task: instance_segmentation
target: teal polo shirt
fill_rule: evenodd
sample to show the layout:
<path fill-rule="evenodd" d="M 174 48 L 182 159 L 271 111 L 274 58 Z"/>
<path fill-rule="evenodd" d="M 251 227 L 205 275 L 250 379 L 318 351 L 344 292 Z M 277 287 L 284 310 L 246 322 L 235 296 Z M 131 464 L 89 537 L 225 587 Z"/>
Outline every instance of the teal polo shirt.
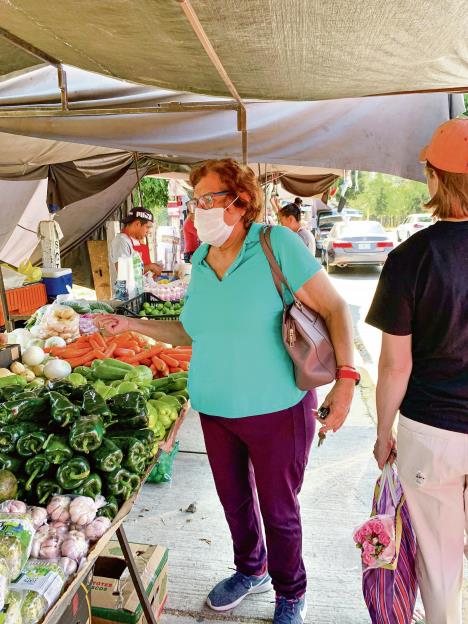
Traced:
<path fill-rule="evenodd" d="M 281 334 L 282 320 L 282 302 L 274 284 L 269 265 L 261 247 L 259 236 L 263 224 L 253 223 L 237 258 L 220 280 L 206 261 L 209 245 L 202 244 L 192 257 L 191 280 L 181 318 L 184 328 L 194 342 L 189 377 L 189 392 L 193 408 L 208 415 L 230 418 L 238 418 L 264 414 L 289 408 L 298 403 L 306 394 L 295 385 L 293 365 L 284 347 Z M 321 266 L 297 234 L 286 228 L 279 226 L 272 229 L 271 239 L 275 256 L 284 274 L 295 292 L 320 270 Z"/>

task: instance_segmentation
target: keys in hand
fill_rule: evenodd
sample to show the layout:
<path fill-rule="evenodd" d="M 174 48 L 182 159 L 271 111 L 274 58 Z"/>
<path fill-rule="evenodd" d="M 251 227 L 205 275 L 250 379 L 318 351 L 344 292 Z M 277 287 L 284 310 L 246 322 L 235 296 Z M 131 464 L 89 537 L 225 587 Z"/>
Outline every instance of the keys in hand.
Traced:
<path fill-rule="evenodd" d="M 328 407 L 321 406 L 317 411 L 318 418 L 322 420 L 325 420 L 329 414 L 330 410 Z M 319 441 L 318 442 L 318 447 L 320 447 L 324 442 L 326 438 L 326 430 L 322 429 L 321 429 L 318 434 Z"/>

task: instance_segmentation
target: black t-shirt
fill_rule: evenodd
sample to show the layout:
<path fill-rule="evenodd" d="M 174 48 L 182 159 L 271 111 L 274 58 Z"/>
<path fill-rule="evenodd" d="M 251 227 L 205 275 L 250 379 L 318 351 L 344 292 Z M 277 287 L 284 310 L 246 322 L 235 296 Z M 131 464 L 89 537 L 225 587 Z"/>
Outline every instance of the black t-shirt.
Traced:
<path fill-rule="evenodd" d="M 401 413 L 408 418 L 431 426 L 459 432 L 468 433 L 468 221 L 460 222 L 441 221 L 415 234 L 390 253 L 383 269 L 372 305 L 365 321 L 391 335 L 412 335 L 413 367 L 406 394 L 400 408 Z"/>

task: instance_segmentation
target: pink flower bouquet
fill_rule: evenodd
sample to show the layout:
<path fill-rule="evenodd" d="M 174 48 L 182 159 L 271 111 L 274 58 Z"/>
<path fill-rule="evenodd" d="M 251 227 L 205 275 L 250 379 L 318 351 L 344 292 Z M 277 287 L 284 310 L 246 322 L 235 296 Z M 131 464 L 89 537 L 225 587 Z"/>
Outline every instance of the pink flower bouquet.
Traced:
<path fill-rule="evenodd" d="M 361 549 L 361 557 L 363 565 L 368 568 L 378 568 L 386 565 L 392 562 L 396 554 L 394 517 L 390 515 L 375 515 L 368 520 L 356 529 L 353 536 L 357 548 Z"/>

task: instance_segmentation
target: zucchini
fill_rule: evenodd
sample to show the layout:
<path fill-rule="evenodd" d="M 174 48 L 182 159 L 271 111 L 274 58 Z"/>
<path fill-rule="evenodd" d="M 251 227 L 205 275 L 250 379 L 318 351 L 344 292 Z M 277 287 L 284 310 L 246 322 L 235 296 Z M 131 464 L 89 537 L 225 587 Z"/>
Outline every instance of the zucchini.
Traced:
<path fill-rule="evenodd" d="M 115 312 L 111 305 L 108 304 L 103 302 L 98 301 L 94 302 L 94 301 L 89 303 L 89 305 L 91 312 L 100 312 L 107 313 L 111 314 Z"/>

